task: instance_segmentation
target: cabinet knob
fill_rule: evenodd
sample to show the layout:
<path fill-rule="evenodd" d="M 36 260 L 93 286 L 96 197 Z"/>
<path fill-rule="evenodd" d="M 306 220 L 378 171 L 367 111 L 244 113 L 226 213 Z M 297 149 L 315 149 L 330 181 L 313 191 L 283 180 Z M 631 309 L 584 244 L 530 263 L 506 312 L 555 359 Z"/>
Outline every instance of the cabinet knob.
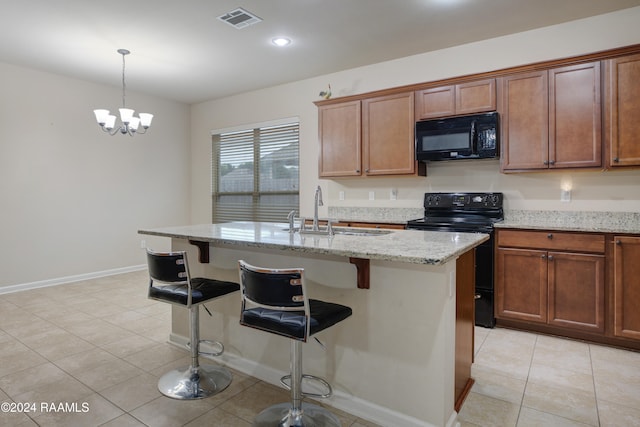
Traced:
<path fill-rule="evenodd" d="M 541 255 L 541 259 L 546 259 L 546 255 L 542 254 L 544 255 Z"/>
<path fill-rule="evenodd" d="M 618 157 L 614 157 L 616 158 L 613 158 L 613 162 L 618 163 L 619 162 L 619 158 Z"/>
<path fill-rule="evenodd" d="M 357 169 L 356 172 L 357 173 L 359 174 L 361 172 L 360 169 Z"/>
<path fill-rule="evenodd" d="M 622 243 L 620 240 L 616 240 L 615 243 L 615 244 L 620 246 Z"/>
<path fill-rule="evenodd" d="M 555 163 L 554 159 L 553 161 L 552 159 L 549 163 L 550 165 L 554 165 Z"/>
<path fill-rule="evenodd" d="M 550 233 L 548 235 L 547 233 L 547 238 L 549 239 L 553 239 L 553 235 L 554 234 Z"/>
<path fill-rule="evenodd" d="M 543 161 L 544 166 L 545 165 L 549 165 L 549 163 L 546 159 L 545 161 Z"/>
<path fill-rule="evenodd" d="M 552 255 L 549 255 L 548 258 L 548 260 L 552 261 L 554 258 Z"/>
<path fill-rule="evenodd" d="M 368 173 L 369 171 L 369 169 L 365 169 L 365 173 Z"/>

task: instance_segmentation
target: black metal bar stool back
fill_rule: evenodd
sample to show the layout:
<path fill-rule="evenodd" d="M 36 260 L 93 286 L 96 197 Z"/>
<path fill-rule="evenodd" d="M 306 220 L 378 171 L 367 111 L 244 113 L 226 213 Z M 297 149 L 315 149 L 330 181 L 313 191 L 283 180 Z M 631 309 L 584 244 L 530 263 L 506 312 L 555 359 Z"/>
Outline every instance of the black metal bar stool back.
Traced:
<path fill-rule="evenodd" d="M 191 278 L 190 275 L 186 252 L 182 251 L 170 252 L 157 252 L 147 249 L 147 260 L 150 279 L 148 298 L 186 307 L 189 311 L 190 333 L 189 347 L 191 355 L 191 365 L 177 368 L 163 375 L 158 382 L 159 391 L 166 396 L 181 400 L 199 399 L 211 396 L 223 390 L 230 384 L 232 377 L 231 373 L 225 368 L 212 365 L 199 365 L 199 354 L 207 354 L 213 356 L 220 356 L 224 350 L 222 343 L 216 341 L 200 340 L 199 333 L 199 306 L 204 303 L 239 290 L 239 285 L 236 283 L 206 278 Z M 199 348 L 200 342 L 206 342 L 220 349 L 210 353 L 200 352 Z"/>
<path fill-rule="evenodd" d="M 291 402 L 278 404 L 265 409 L 255 419 L 253 425 L 257 427 L 313 427 L 317 426 L 332 427 L 341 425 L 336 416 L 322 407 L 302 401 L 304 396 L 315 397 L 329 397 L 332 393 L 331 386 L 323 379 L 302 373 L 302 343 L 315 334 L 344 320 L 353 314 L 351 308 L 343 305 L 307 298 L 304 272 L 303 268 L 281 269 L 272 269 L 257 267 L 240 260 L 239 267 L 241 294 L 242 299 L 240 321 L 242 325 L 283 336 L 291 339 L 290 374 L 281 379 L 282 384 L 291 390 Z M 302 378 L 313 381 L 318 381 L 328 390 L 322 394 L 302 392 Z"/>

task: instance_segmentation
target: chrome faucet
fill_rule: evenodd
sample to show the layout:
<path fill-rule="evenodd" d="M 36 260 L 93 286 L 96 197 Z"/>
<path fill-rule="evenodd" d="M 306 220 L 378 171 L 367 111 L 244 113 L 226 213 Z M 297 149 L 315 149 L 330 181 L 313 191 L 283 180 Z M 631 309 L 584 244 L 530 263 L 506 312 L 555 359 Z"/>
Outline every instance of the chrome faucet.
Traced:
<path fill-rule="evenodd" d="M 297 211 L 293 210 L 291 211 L 290 211 L 287 217 L 289 224 L 289 233 L 293 234 L 295 231 L 294 225 L 295 213 Z"/>
<path fill-rule="evenodd" d="M 323 206 L 322 194 L 321 187 L 318 185 L 315 191 L 314 202 L 314 216 L 313 220 L 312 231 L 319 231 L 318 222 L 318 208 L 319 206 Z"/>

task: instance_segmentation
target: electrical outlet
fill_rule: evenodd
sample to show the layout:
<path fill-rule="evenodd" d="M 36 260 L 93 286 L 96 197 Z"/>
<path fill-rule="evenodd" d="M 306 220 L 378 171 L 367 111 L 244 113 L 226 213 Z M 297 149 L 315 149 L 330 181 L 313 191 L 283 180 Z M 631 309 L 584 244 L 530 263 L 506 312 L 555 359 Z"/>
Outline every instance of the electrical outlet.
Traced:
<path fill-rule="evenodd" d="M 374 191 L 370 191 L 369 194 L 369 200 L 375 200 L 375 193 Z"/>
<path fill-rule="evenodd" d="M 343 191 L 339 191 L 339 200 L 343 201 L 344 199 L 345 201 L 345 192 Z"/>
<path fill-rule="evenodd" d="M 140 245 L 141 249 L 146 249 L 146 239 L 145 241 L 144 239 L 140 241 Z"/>
<path fill-rule="evenodd" d="M 390 200 L 397 200 L 397 188 L 392 188 L 390 191 Z"/>
<path fill-rule="evenodd" d="M 561 199 L 560 197 L 561 202 L 570 202 L 571 200 L 571 190 L 561 190 Z"/>

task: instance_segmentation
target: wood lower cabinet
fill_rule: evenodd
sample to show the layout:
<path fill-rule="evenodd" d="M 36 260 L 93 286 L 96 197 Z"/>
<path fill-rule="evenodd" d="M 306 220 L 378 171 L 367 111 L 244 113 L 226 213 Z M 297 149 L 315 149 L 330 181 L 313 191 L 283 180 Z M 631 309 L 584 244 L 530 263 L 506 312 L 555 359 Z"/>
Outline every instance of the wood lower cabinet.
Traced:
<path fill-rule="evenodd" d="M 614 168 L 629 166 L 640 166 L 640 146 L 638 140 L 640 133 L 640 54 L 636 54 L 608 60 L 605 64 L 605 144 L 607 148 L 607 166 Z"/>
<path fill-rule="evenodd" d="M 503 77 L 500 82 L 501 103 L 498 109 L 501 115 L 502 131 L 502 149 L 501 166 L 503 171 L 538 170 L 565 168 L 593 168 L 602 166 L 602 157 L 600 79 L 600 62 L 587 63 L 539 71 L 517 74 Z"/>
<path fill-rule="evenodd" d="M 613 279 L 614 309 L 613 332 L 615 336 L 620 337 L 640 340 L 640 237 L 628 236 L 613 236 L 613 244 Z"/>
<path fill-rule="evenodd" d="M 498 244 L 496 266 L 497 275 L 496 292 L 496 318 L 518 320 L 590 332 L 603 333 L 605 329 L 605 235 L 598 235 L 529 231 L 498 230 L 497 235 Z"/>
<path fill-rule="evenodd" d="M 496 79 L 481 80 L 439 87 L 429 88 L 415 92 L 415 119 L 418 120 L 476 113 L 487 112 L 496 110 Z"/>
<path fill-rule="evenodd" d="M 548 264 L 548 324 L 591 332 L 603 333 L 605 329 L 605 255 L 549 252 L 547 256 Z"/>

